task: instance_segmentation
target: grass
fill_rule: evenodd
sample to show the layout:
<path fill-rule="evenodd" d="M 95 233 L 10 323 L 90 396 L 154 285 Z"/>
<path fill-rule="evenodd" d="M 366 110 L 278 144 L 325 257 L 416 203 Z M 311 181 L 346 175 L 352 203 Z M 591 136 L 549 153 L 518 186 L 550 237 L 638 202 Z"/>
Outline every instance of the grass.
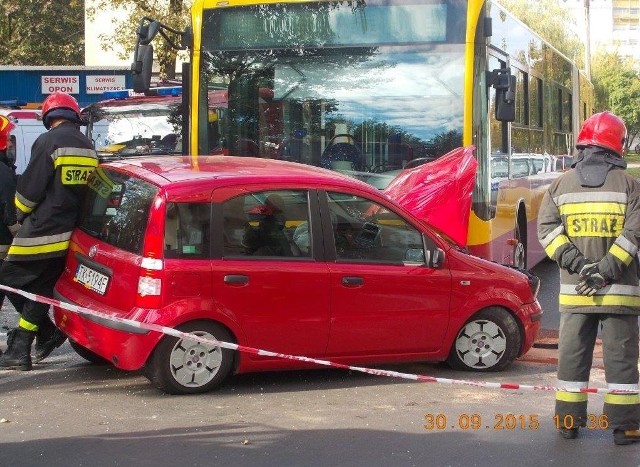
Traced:
<path fill-rule="evenodd" d="M 630 151 L 626 153 L 624 157 L 627 162 L 630 163 L 636 163 L 640 162 L 640 154 L 635 153 L 635 151 Z"/>
<path fill-rule="evenodd" d="M 640 154 L 638 154 L 634 151 L 628 151 L 624 156 L 627 163 L 640 163 Z M 627 168 L 626 170 L 628 174 L 636 178 L 640 179 L 640 168 Z"/>
<path fill-rule="evenodd" d="M 629 175 L 634 177 L 640 179 L 640 168 L 627 168 L 626 170 Z"/>

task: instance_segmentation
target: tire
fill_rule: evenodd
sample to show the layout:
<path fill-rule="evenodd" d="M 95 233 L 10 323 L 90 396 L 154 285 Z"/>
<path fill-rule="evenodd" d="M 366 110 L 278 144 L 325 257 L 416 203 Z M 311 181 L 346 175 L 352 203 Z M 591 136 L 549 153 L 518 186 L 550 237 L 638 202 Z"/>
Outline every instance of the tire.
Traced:
<path fill-rule="evenodd" d="M 96 353 L 69 339 L 70 345 L 77 354 L 89 362 L 95 364 L 99 365 L 103 365 L 110 364 L 110 362 Z"/>
<path fill-rule="evenodd" d="M 208 392 L 221 384 L 229 374 L 233 366 L 234 351 L 196 341 L 169 336 L 165 336 L 155 348 L 151 357 L 145 366 L 143 373 L 155 387 L 168 394 L 192 394 Z M 180 331 L 211 339 L 227 342 L 232 342 L 231 334 L 221 325 L 208 321 L 193 321 L 178 327 Z"/>
<path fill-rule="evenodd" d="M 447 362 L 454 369 L 469 371 L 479 371 L 483 372 L 503 370 L 515 360 L 521 348 L 521 335 L 517 321 L 509 312 L 504 309 L 492 306 L 477 313 L 460 329 L 452 346 Z"/>
<path fill-rule="evenodd" d="M 520 269 L 526 269 L 526 244 L 524 238 L 526 235 L 522 230 L 520 223 L 518 223 L 515 230 L 516 243 L 515 243 L 513 251 L 513 266 Z"/>

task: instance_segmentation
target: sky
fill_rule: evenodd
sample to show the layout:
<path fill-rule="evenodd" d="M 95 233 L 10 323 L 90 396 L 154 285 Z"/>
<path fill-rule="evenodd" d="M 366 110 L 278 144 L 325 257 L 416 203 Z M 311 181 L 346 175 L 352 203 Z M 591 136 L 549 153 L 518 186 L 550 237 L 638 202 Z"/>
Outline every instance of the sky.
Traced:
<path fill-rule="evenodd" d="M 129 66 L 133 60 L 133 56 L 125 60 L 119 59 L 116 53 L 111 51 L 107 52 L 102 49 L 98 37 L 101 34 L 110 32 L 113 28 L 112 23 L 115 18 L 123 12 L 113 11 L 107 11 L 99 14 L 92 23 L 86 18 L 85 31 L 85 66 Z"/>

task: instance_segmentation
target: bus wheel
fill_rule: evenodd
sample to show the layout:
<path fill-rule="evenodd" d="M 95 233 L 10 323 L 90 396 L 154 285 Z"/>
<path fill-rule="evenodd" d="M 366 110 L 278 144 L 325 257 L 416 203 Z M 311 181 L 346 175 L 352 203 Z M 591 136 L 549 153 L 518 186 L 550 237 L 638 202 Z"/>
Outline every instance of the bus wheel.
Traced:
<path fill-rule="evenodd" d="M 478 312 L 459 331 L 446 362 L 454 369 L 474 371 L 498 371 L 507 367 L 517 356 L 521 346 L 521 335 L 515 318 L 503 308 L 491 307 Z"/>
<path fill-rule="evenodd" d="M 526 255 L 525 234 L 522 229 L 519 222 L 515 230 L 515 240 L 513 248 L 513 266 L 520 269 L 526 269 Z"/>

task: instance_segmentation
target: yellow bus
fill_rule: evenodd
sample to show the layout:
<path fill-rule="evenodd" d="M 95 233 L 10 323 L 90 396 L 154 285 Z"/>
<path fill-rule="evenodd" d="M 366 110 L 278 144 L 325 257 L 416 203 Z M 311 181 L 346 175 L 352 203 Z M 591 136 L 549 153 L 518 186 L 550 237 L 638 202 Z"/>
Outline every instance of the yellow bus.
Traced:
<path fill-rule="evenodd" d="M 491 260 L 524 268 L 533 266 L 545 256 L 536 236 L 536 218 L 542 194 L 570 153 L 581 122 L 592 113 L 593 88 L 577 66 L 492 0 L 396 0 L 306 1 L 196 0 L 192 8 L 192 25 L 183 32 L 146 18 L 141 21 L 133 66 L 135 86 L 139 92 L 148 89 L 151 77 L 152 41 L 157 32 L 189 50 L 190 62 L 183 70 L 185 129 L 183 147 L 196 164 L 201 155 L 222 154 L 286 159 L 349 173 L 377 184 L 405 168 L 433 160 L 460 146 L 474 146 L 478 163 L 467 244 L 469 252 Z M 216 94 L 218 102 L 208 102 Z"/>

